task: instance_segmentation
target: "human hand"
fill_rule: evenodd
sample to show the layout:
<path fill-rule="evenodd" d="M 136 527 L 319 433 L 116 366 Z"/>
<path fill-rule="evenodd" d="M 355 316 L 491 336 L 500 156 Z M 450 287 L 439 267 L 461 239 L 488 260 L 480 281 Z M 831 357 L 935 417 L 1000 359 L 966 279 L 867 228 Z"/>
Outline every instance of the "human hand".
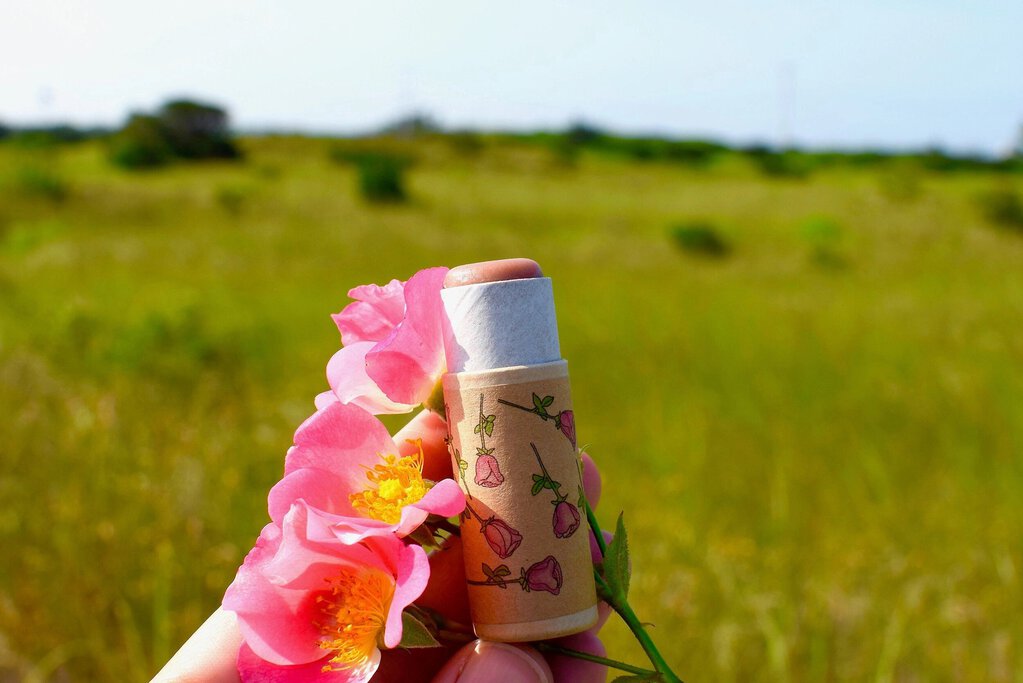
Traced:
<path fill-rule="evenodd" d="M 382 652 L 381 665 L 372 680 L 383 682 L 481 683 L 496 680 L 512 683 L 594 683 L 606 680 L 606 667 L 563 655 L 543 654 L 528 644 L 516 645 L 476 640 L 467 644 L 415 650 L 392 649 Z M 219 608 L 188 640 L 154 678 L 154 683 L 235 683 L 239 682 L 238 659 L 242 639 L 234 613 Z M 435 611 L 454 624 L 471 624 L 460 540 L 454 536 L 430 556 L 431 574 L 429 584 L 417 604 Z M 452 476 L 450 457 L 444 440 L 447 432 L 444 421 L 434 413 L 423 411 L 413 418 L 394 438 L 403 454 L 414 447 L 407 440 L 421 439 L 424 453 L 424 477 L 436 481 Z M 556 640 L 563 647 L 601 656 L 607 654 L 597 634 L 611 610 L 601 602 L 599 623 L 590 631 Z M 600 478 L 592 459 L 583 453 L 583 485 L 590 504 L 595 507 L 602 492 Z M 595 544 L 591 538 L 591 549 L 596 553 Z"/>

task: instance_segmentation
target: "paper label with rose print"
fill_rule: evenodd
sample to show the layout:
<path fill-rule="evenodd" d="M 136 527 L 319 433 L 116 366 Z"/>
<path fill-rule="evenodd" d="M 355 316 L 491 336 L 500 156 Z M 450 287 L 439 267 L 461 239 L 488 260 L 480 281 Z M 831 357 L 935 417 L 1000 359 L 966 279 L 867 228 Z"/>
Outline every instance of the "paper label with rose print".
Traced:
<path fill-rule="evenodd" d="M 582 488 L 577 450 L 562 428 L 519 406 L 534 406 L 538 397 L 541 407 L 572 415 L 571 393 L 565 360 L 541 365 L 445 375 L 443 382 L 453 468 L 469 504 L 462 518 L 462 536 L 472 618 L 478 634 L 493 634 L 487 626 L 520 624 L 565 619 L 564 633 L 581 631 L 592 625 L 597 601 L 586 528 L 577 521 L 586 515 L 580 501 Z M 554 637 L 560 634 L 548 632 L 536 637 Z"/>

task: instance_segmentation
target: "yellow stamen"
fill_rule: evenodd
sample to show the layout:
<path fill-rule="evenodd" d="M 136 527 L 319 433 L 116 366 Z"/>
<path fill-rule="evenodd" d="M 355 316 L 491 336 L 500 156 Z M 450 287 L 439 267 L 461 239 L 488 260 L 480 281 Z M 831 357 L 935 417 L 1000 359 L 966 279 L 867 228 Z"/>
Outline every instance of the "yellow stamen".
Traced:
<path fill-rule="evenodd" d="M 350 494 L 350 500 L 353 507 L 366 516 L 392 524 L 396 523 L 400 520 L 402 507 L 419 502 L 430 488 L 422 477 L 423 461 L 424 456 L 421 439 L 408 441 L 416 445 L 417 452 L 409 456 L 400 457 L 389 454 L 380 456 L 383 463 L 367 470 L 366 477 L 372 486 L 361 492 Z"/>
<path fill-rule="evenodd" d="M 320 625 L 321 636 L 320 647 L 333 652 L 333 656 L 323 668 L 323 672 L 335 670 L 356 670 L 367 664 L 383 631 L 394 590 L 393 578 L 376 569 L 366 569 L 354 570 L 345 568 L 335 577 L 327 579 L 328 589 L 316 598 L 325 619 Z"/>

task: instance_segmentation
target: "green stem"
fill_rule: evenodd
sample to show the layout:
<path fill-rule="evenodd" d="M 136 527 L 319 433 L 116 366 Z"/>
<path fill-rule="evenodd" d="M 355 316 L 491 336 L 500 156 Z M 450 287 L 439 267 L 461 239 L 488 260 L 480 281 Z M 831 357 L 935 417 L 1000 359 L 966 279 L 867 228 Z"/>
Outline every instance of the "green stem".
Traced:
<path fill-rule="evenodd" d="M 593 533 L 601 555 L 601 557 L 605 556 L 607 551 L 607 545 L 598 521 L 596 517 L 593 509 L 586 498 L 584 496 L 585 510 L 587 519 Z"/>
<path fill-rule="evenodd" d="M 683 683 L 672 670 L 659 651 L 643 625 L 626 599 L 620 604 L 612 604 L 612 606 L 630 628 L 651 662 L 667 683 Z"/>
<path fill-rule="evenodd" d="M 537 650 L 543 653 L 548 653 L 562 655 L 600 664 L 605 666 L 640 675 L 648 675 L 656 672 L 608 658 L 581 651 L 570 649 L 547 642 L 539 642 L 534 644 Z"/>
<path fill-rule="evenodd" d="M 607 584 L 600 572 L 595 569 L 594 573 L 597 584 L 605 590 L 601 591 L 609 597 L 608 601 L 611 606 L 627 624 L 655 668 L 662 676 L 666 683 L 682 683 L 681 679 L 674 673 L 657 648 L 652 639 L 628 602 L 627 598 L 623 597 L 620 601 L 613 598 L 607 588 Z M 587 518 L 596 540 L 602 556 L 606 556 L 607 546 L 604 540 L 602 530 L 593 510 L 587 499 L 585 503 Z"/>

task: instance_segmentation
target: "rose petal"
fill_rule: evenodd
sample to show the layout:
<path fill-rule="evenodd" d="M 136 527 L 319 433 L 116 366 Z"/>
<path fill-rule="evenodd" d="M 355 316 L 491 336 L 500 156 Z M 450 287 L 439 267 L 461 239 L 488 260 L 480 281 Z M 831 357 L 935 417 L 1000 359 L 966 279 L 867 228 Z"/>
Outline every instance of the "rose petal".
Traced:
<path fill-rule="evenodd" d="M 235 579 L 226 591 L 223 603 L 224 608 L 237 614 L 239 628 L 245 640 L 261 658 L 275 664 L 286 665 L 307 663 L 321 658 L 323 653 L 318 644 L 319 633 L 313 625 L 316 615 L 314 605 L 303 592 L 284 590 L 270 582 L 262 572 L 280 548 L 281 530 L 272 524 L 265 527 L 253 549 L 246 558 Z"/>
<path fill-rule="evenodd" d="M 402 320 L 405 310 L 404 284 L 396 279 L 381 287 L 373 284 L 353 288 L 347 294 L 356 301 L 350 304 L 340 313 L 332 316 L 342 336 L 342 341 L 345 346 L 362 341 L 376 342 L 385 339 Z"/>
<path fill-rule="evenodd" d="M 397 558 L 397 580 L 385 627 L 384 642 L 387 647 L 392 648 L 398 645 L 402 637 L 402 627 L 401 614 L 403 610 L 423 593 L 429 580 L 430 570 L 429 562 L 425 551 L 418 545 L 402 546 Z"/>
<path fill-rule="evenodd" d="M 295 444 L 289 451 L 285 460 L 285 474 L 302 467 L 311 467 L 333 472 L 340 476 L 358 469 L 362 466 L 371 466 L 377 462 L 379 453 L 397 453 L 397 448 L 384 425 L 375 417 L 361 408 L 350 404 L 334 403 L 319 411 L 305 421 L 297 430 L 294 439 Z"/>
<path fill-rule="evenodd" d="M 405 286 L 405 317 L 390 335 L 366 355 L 366 371 L 387 397 L 396 402 L 408 404 L 420 404 L 429 397 L 445 366 L 442 326 L 444 313 L 440 295 L 447 269 L 442 267 L 422 270 L 414 275 Z"/>
<path fill-rule="evenodd" d="M 359 676 L 353 677 L 352 672 L 344 670 L 332 670 L 324 672 L 323 667 L 329 662 L 329 657 L 324 657 L 318 660 L 304 664 L 289 666 L 278 666 L 262 659 L 244 642 L 239 651 L 237 666 L 238 673 L 242 683 L 348 683 L 368 681 L 375 672 L 380 660 L 380 654 L 378 649 L 366 666 L 372 670 L 360 670 Z"/>
<path fill-rule="evenodd" d="M 268 497 L 268 509 L 272 521 L 279 524 L 294 502 L 301 499 L 311 506 L 328 513 L 341 515 L 356 516 L 344 491 L 346 490 L 346 480 L 330 472 L 317 468 L 298 468 L 284 476 L 270 491 Z"/>
<path fill-rule="evenodd" d="M 370 377 L 367 373 L 366 356 L 376 345 L 372 342 L 359 342 L 346 346 L 335 353 L 327 364 L 326 373 L 328 382 L 337 400 L 343 403 L 351 403 L 360 407 L 373 414 L 389 414 L 410 412 L 414 406 L 390 400 Z"/>

